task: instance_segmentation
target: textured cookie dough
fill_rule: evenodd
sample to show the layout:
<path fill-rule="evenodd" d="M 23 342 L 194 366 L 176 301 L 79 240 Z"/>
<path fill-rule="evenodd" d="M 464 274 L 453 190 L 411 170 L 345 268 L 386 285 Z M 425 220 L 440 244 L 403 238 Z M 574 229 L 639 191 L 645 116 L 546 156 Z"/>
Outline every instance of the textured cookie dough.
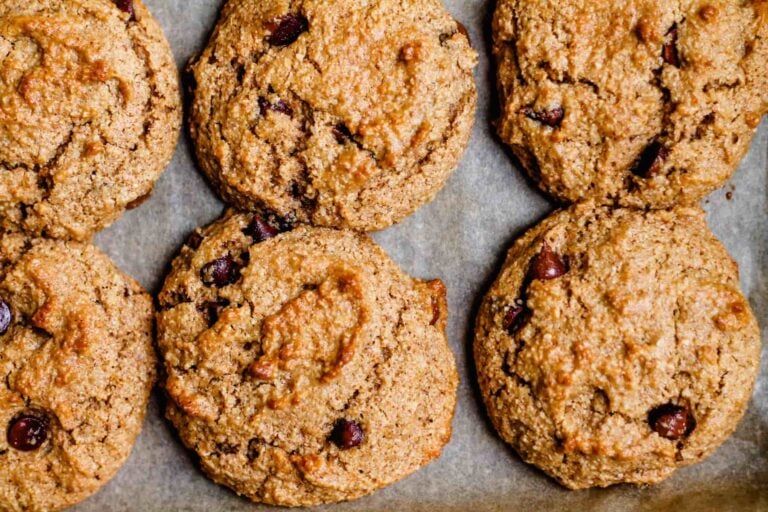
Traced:
<path fill-rule="evenodd" d="M 661 208 L 694 203 L 723 184 L 732 174 L 746 152 L 762 116 L 768 111 L 768 3 L 763 0 L 592 1 L 560 0 L 499 0 L 493 23 L 493 50 L 498 62 L 498 84 L 502 111 L 497 130 L 541 188 L 562 202 L 572 202 L 588 197 L 626 206 Z"/>
<path fill-rule="evenodd" d="M 476 95 L 472 72 L 477 60 L 463 28 L 446 12 L 440 0 L 404 2 L 398 0 L 332 1 L 241 0 L 228 2 L 207 48 L 190 66 L 195 81 L 190 130 L 201 166 L 226 201 L 244 210 L 268 211 L 296 221 L 368 231 L 384 228 L 404 218 L 436 195 L 458 163 L 469 138 L 474 119 Z"/>
<path fill-rule="evenodd" d="M 127 458 L 141 428 L 155 373 L 155 356 L 152 344 L 153 307 L 151 297 L 134 281 L 120 272 L 106 256 L 93 246 L 72 242 L 33 240 L 18 234 L 0 236 L 0 373 L 3 377 L 0 386 L 0 511 L 28 512 L 60 510 L 85 499 L 107 483 Z M 37 425 L 37 431 L 30 431 L 29 424 Z"/>
<path fill-rule="evenodd" d="M 176 260 L 159 296 L 158 341 L 167 372 L 168 416 L 177 428 L 184 443 L 198 454 L 203 470 L 214 480 L 257 502 L 293 506 L 306 506 L 357 498 L 402 478 L 437 458 L 450 437 L 457 387 L 457 370 L 445 336 L 447 310 L 444 285 L 439 281 L 419 281 L 406 276 L 370 238 L 354 232 L 303 226 L 282 234 L 252 214 L 227 213 L 223 219 L 192 235 Z"/>
<path fill-rule="evenodd" d="M 513 244 L 499 277 L 483 301 L 477 321 L 474 351 L 480 385 L 489 415 L 502 438 L 516 449 L 521 457 L 572 489 L 623 483 L 649 484 L 661 481 L 678 468 L 700 461 L 711 453 L 734 431 L 747 406 L 759 364 L 760 339 L 757 323 L 738 286 L 738 267 L 707 227 L 703 211 L 699 207 L 647 212 L 580 205 L 553 215 Z"/>
<path fill-rule="evenodd" d="M 121 7 L 109 0 L 0 0 L 0 227 L 6 230 L 23 230 L 34 235 L 85 240 L 118 218 L 126 208 L 137 207 L 151 192 L 154 184 L 174 152 L 182 119 L 176 62 L 160 28 L 140 0 L 116 0 Z"/>

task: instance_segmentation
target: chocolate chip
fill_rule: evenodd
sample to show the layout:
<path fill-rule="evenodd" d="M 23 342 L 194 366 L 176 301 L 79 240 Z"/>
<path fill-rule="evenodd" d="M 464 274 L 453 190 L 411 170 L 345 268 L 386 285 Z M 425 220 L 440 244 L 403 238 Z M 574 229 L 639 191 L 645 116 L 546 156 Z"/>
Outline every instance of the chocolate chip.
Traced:
<path fill-rule="evenodd" d="M 510 307 L 504 315 L 503 324 L 504 329 L 511 335 L 512 335 L 520 329 L 530 317 L 530 310 L 520 302 L 516 302 L 516 304 Z"/>
<path fill-rule="evenodd" d="M 213 325 L 217 322 L 222 311 L 230 305 L 230 301 L 219 297 L 217 300 L 205 302 L 197 307 L 198 311 L 204 314 L 207 318 L 209 326 Z"/>
<path fill-rule="evenodd" d="M 339 144 L 345 144 L 347 141 L 352 140 L 352 133 L 346 125 L 340 123 L 335 125 L 332 131 L 333 134 Z"/>
<path fill-rule="evenodd" d="M 656 141 L 645 148 L 635 164 L 632 171 L 636 175 L 645 178 L 651 178 L 660 172 L 664 163 L 669 155 L 669 149 L 660 142 Z"/>
<path fill-rule="evenodd" d="M 135 19 L 135 14 L 134 9 L 133 0 L 114 0 L 115 5 L 121 10 L 129 14 L 130 15 L 129 20 Z"/>
<path fill-rule="evenodd" d="M 272 238 L 279 234 L 279 230 L 272 226 L 261 218 L 256 216 L 247 227 L 243 229 L 243 233 L 253 239 L 256 244 Z"/>
<path fill-rule="evenodd" d="M 335 424 L 330 437 L 332 442 L 342 449 L 350 449 L 358 446 L 364 441 L 364 434 L 360 425 L 356 422 L 344 419 L 340 419 Z"/>
<path fill-rule="evenodd" d="M 309 24 L 307 18 L 299 14 L 287 14 L 287 15 L 277 18 L 267 23 L 266 27 L 271 33 L 266 39 L 269 44 L 281 47 L 287 46 L 295 42 L 302 33 L 306 32 L 309 28 Z"/>
<path fill-rule="evenodd" d="M 46 440 L 48 436 L 48 421 L 42 416 L 25 413 L 14 418 L 10 423 L 7 432 L 7 440 L 9 445 L 16 450 L 27 452 L 38 449 Z"/>
<path fill-rule="evenodd" d="M 528 272 L 529 279 L 544 280 L 550 280 L 558 278 L 566 274 L 567 270 L 566 266 L 562 259 L 544 242 L 538 254 L 532 258 Z"/>
<path fill-rule="evenodd" d="M 678 68 L 680 64 L 678 51 L 677 47 L 678 31 L 676 24 L 667 34 L 668 41 L 663 45 L 662 54 L 664 62 Z"/>
<path fill-rule="evenodd" d="M 184 244 L 193 249 L 198 249 L 203 241 L 203 236 L 195 229 L 188 237 Z"/>
<path fill-rule="evenodd" d="M 528 118 L 541 123 L 552 128 L 559 128 L 564 118 L 565 112 L 564 108 L 560 106 L 551 109 L 543 110 L 535 110 L 531 107 L 525 107 L 520 111 Z"/>
<path fill-rule="evenodd" d="M 695 429 L 696 425 L 695 420 L 690 412 L 686 407 L 670 404 L 666 404 L 655 408 L 649 412 L 648 419 L 651 428 L 661 436 L 672 440 L 676 440 L 688 435 Z"/>
<path fill-rule="evenodd" d="M 281 99 L 274 103 L 272 103 L 265 98 L 260 97 L 258 101 L 260 109 L 260 115 L 265 116 L 268 111 L 271 111 L 284 114 L 289 116 L 293 116 L 293 109 L 286 102 Z"/>
<path fill-rule="evenodd" d="M 4 300 L 0 299 L 0 335 L 5 334 L 10 326 L 12 322 L 12 314 L 9 304 Z"/>
<path fill-rule="evenodd" d="M 212 261 L 205 265 L 200 272 L 201 279 L 206 286 L 210 286 L 223 287 L 235 283 L 240 277 L 240 266 L 234 260 L 230 254 Z"/>

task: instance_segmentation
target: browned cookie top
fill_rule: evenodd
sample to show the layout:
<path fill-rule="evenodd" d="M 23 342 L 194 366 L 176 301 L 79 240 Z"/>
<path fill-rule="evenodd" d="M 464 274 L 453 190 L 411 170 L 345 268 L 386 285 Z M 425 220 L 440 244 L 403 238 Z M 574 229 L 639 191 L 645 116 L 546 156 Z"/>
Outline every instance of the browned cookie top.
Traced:
<path fill-rule="evenodd" d="M 319 225 L 373 230 L 391 226 L 434 197 L 458 162 L 468 140 L 474 117 L 476 95 L 472 72 L 477 59 L 463 30 L 437 0 L 407 1 L 392 0 L 330 1 L 241 0 L 228 2 L 207 48 L 191 65 L 196 85 L 191 115 L 191 129 L 200 163 L 226 200 L 243 209 L 274 211 L 281 216 Z"/>
<path fill-rule="evenodd" d="M 0 0 L 0 227 L 61 238 L 86 239 L 147 196 L 175 149 L 181 118 L 178 80 L 173 56 L 161 30 L 140 0 Z"/>
<path fill-rule="evenodd" d="M 735 429 L 746 408 L 759 365 L 760 335 L 749 305 L 739 290 L 737 266 L 707 227 L 703 211 L 699 207 L 645 212 L 584 204 L 554 214 L 513 244 L 500 275 L 484 300 L 477 320 L 474 350 L 481 389 L 491 419 L 504 440 L 511 444 L 526 461 L 536 465 L 566 486 L 574 489 L 620 483 L 655 483 L 669 476 L 675 469 L 699 461 L 716 449 Z"/>
<path fill-rule="evenodd" d="M 763 0 L 689 0 L 667 1 L 645 0 L 588 2 L 571 0 L 499 0 L 493 24 L 502 112 L 498 127 L 501 138 L 508 143 L 541 188 L 566 203 L 590 196 L 628 206 L 664 207 L 695 202 L 723 184 L 730 177 L 744 155 L 762 116 L 768 111 L 768 3 Z"/>
<path fill-rule="evenodd" d="M 167 413 L 186 445 L 198 453 L 202 467 L 211 478 L 258 502 L 299 507 L 357 498 L 404 477 L 437 457 L 450 437 L 458 374 L 444 333 L 447 311 L 444 287 L 440 281 L 425 282 L 407 277 L 369 237 L 352 232 L 302 226 L 281 234 L 287 227 L 251 215 L 229 212 L 223 219 L 193 234 L 177 258 L 159 296 L 158 343 L 164 357 L 170 401 Z"/>
<path fill-rule="evenodd" d="M 137 283 L 120 272 L 104 254 L 94 247 L 86 244 L 28 239 L 22 235 L 2 235 L 0 239 L 0 373 L 3 377 L 0 381 L 0 511 L 32 512 L 59 510 L 85 499 L 109 481 L 126 459 L 141 428 L 155 373 L 155 356 L 152 344 L 152 299 Z"/>

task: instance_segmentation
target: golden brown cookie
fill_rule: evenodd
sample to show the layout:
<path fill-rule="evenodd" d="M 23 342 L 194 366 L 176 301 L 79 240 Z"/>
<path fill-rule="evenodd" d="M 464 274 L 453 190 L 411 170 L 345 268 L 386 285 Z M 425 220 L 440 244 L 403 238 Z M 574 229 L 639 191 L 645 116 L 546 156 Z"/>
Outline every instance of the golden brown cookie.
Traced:
<path fill-rule="evenodd" d="M 361 3 L 342 0 L 289 2 L 274 0 L 241 0 L 228 2 L 206 50 L 190 65 L 195 84 L 190 127 L 201 166 L 226 201 L 242 209 L 273 212 L 283 217 L 322 226 L 345 227 L 366 231 L 384 228 L 403 219 L 436 195 L 458 163 L 469 137 L 474 118 L 476 95 L 472 72 L 477 59 L 463 30 L 437 0 L 414 2 L 379 0 Z"/>
<path fill-rule="evenodd" d="M 23 230 L 31 234 L 85 240 L 120 216 L 125 209 L 135 207 L 151 193 L 154 184 L 173 154 L 182 120 L 177 72 L 171 51 L 162 31 L 140 0 L 0 0 L 0 226 L 7 230 Z"/>
<path fill-rule="evenodd" d="M 151 298 L 136 282 L 119 271 L 107 256 L 89 244 L 33 239 L 18 234 L 0 236 L 0 265 L 3 270 L 0 280 L 0 371 L 3 376 L 0 395 L 0 510 L 11 512 L 58 511 L 83 500 L 96 492 L 111 479 L 127 458 L 141 429 L 155 374 L 155 356 L 152 344 L 153 311 Z"/>
<path fill-rule="evenodd" d="M 480 385 L 490 418 L 503 439 L 514 447 L 521 457 L 572 489 L 625 483 L 648 484 L 659 482 L 681 467 L 700 461 L 714 451 L 734 431 L 747 406 L 758 370 L 761 344 L 757 322 L 739 288 L 737 266 L 706 225 L 704 213 L 699 207 L 645 212 L 581 204 L 554 214 L 513 244 L 499 277 L 485 298 L 477 319 L 474 351 Z"/>
<path fill-rule="evenodd" d="M 498 82 L 502 112 L 497 131 L 540 187 L 560 201 L 573 202 L 588 197 L 625 206 L 663 208 L 681 204 L 691 204 L 723 185 L 743 158 L 762 116 L 768 111 L 768 3 L 762 0 L 700 0 L 666 1 L 645 0 L 585 2 L 570 0 L 500 0 L 493 20 L 494 51 L 498 64 Z"/>
<path fill-rule="evenodd" d="M 447 311 L 444 285 L 439 281 L 419 281 L 406 276 L 368 236 L 354 232 L 303 226 L 284 232 L 291 227 L 248 214 L 228 212 L 223 219 L 192 235 L 176 260 L 159 296 L 158 342 L 165 361 L 169 402 L 167 413 L 185 444 L 199 455 L 203 470 L 214 480 L 257 502 L 291 506 L 307 506 L 357 498 L 398 480 L 437 458 L 450 437 L 457 387 L 457 370 L 444 333 Z"/>

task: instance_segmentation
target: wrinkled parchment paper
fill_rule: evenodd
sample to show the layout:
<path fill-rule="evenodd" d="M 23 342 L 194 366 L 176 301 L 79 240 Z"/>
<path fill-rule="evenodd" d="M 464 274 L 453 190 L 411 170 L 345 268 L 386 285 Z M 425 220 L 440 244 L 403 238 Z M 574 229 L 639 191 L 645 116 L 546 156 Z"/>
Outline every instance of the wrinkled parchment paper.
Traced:
<path fill-rule="evenodd" d="M 763 350 L 763 371 L 748 413 L 734 436 L 706 462 L 680 471 L 659 486 L 645 489 L 623 486 L 605 490 L 565 491 L 536 470 L 523 464 L 495 435 L 484 414 L 469 357 L 473 316 L 477 303 L 498 270 L 507 247 L 519 235 L 549 213 L 554 207 L 525 180 L 493 133 L 489 122 L 495 117 L 494 90 L 488 52 L 489 28 L 493 0 L 447 0 L 448 9 L 467 26 L 481 58 L 476 73 L 480 99 L 475 130 L 462 164 L 438 198 L 398 226 L 373 236 L 407 272 L 421 278 L 441 277 L 448 287 L 450 308 L 449 338 L 458 362 L 462 381 L 452 440 L 439 460 L 403 481 L 356 502 L 326 507 L 321 510 L 358 511 L 406 510 L 411 511 L 591 510 L 600 511 L 768 511 L 768 354 Z M 184 134 L 173 161 L 157 185 L 153 198 L 96 237 L 97 244 L 112 256 L 119 266 L 152 291 L 158 290 L 165 268 L 190 230 L 218 218 L 223 207 L 194 166 L 187 138 Z M 98 494 L 76 508 L 77 512 L 96 511 L 224 511 L 265 510 L 208 481 L 164 421 L 156 398 L 149 410 L 145 428 L 130 459 L 117 477 Z M 712 227 L 741 265 L 741 284 L 763 326 L 768 325 L 768 124 L 764 122 L 745 161 L 730 185 L 712 195 L 706 203 Z M 180 68 L 203 47 L 218 15 L 221 0 L 144 0 L 165 29 Z M 725 197 L 732 190 L 732 201 Z"/>

